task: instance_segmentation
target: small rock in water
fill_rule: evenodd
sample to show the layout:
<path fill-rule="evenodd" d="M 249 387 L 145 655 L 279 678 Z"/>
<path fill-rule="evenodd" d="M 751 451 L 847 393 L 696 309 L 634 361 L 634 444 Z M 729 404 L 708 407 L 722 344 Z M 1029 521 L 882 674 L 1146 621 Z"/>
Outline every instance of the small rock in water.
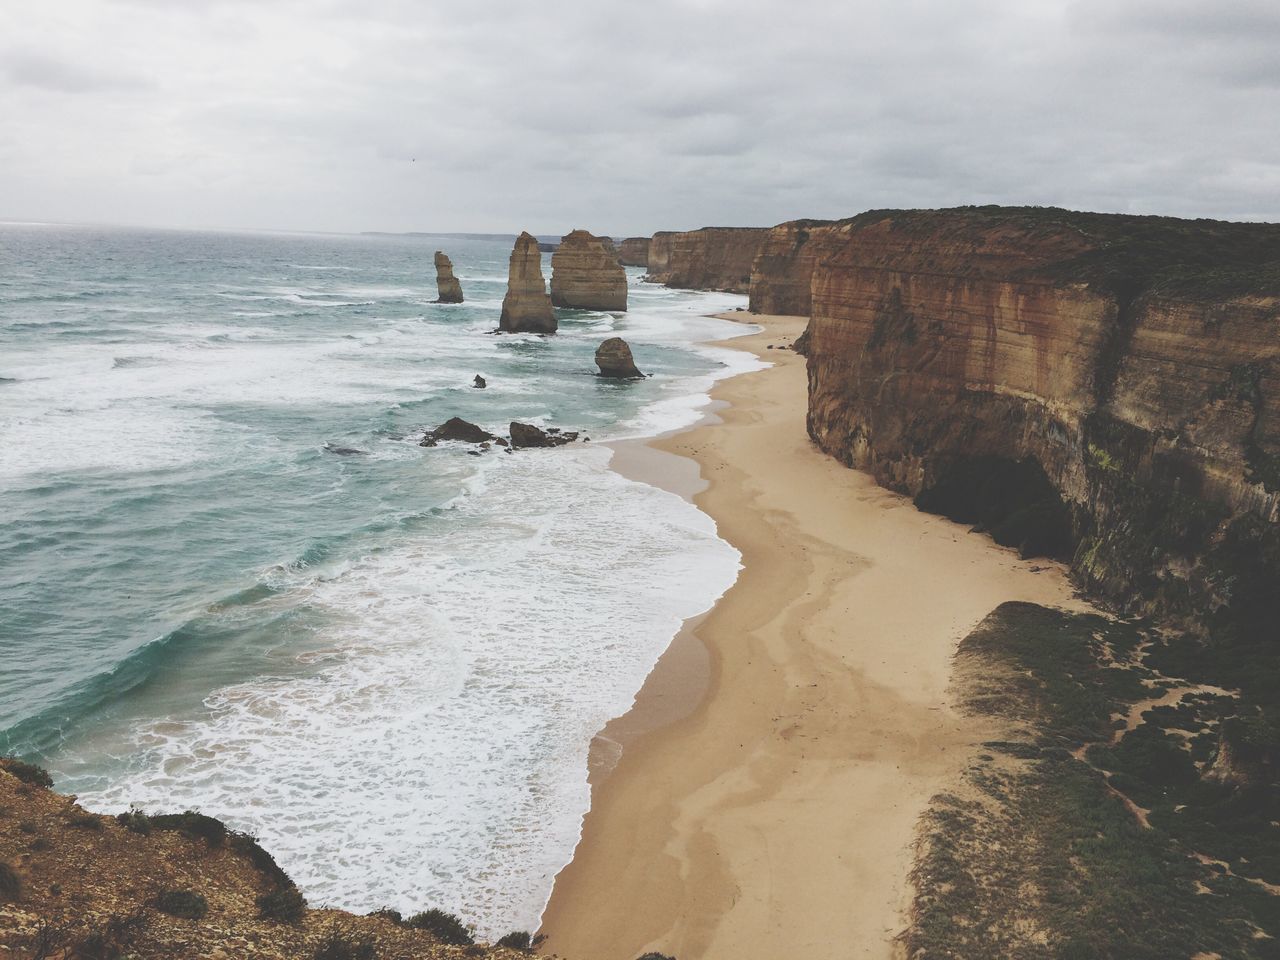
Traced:
<path fill-rule="evenodd" d="M 619 337 L 613 337 L 604 341 L 596 351 L 595 361 L 599 369 L 599 375 L 606 378 L 627 379 L 640 379 L 645 376 L 636 366 L 629 346 L 625 340 Z"/>
<path fill-rule="evenodd" d="M 482 389 L 487 387 L 487 381 L 481 375 L 477 374 L 474 378 L 473 383 L 473 387 Z"/>
<path fill-rule="evenodd" d="M 476 425 L 457 417 L 453 417 L 435 429 L 426 433 L 420 445 L 426 447 L 434 447 L 441 441 L 459 441 L 471 443 L 479 443 L 496 440 L 495 436 Z"/>
<path fill-rule="evenodd" d="M 513 421 L 510 425 L 511 444 L 512 448 L 526 448 L 553 447 L 573 442 L 578 436 L 578 432 L 561 432 L 556 428 L 550 428 L 556 432 L 544 431 L 536 426 Z"/>
<path fill-rule="evenodd" d="M 328 452 L 341 456 L 362 455 L 367 455 L 367 451 L 362 450 L 355 448 L 335 445 L 326 443 L 324 449 Z"/>

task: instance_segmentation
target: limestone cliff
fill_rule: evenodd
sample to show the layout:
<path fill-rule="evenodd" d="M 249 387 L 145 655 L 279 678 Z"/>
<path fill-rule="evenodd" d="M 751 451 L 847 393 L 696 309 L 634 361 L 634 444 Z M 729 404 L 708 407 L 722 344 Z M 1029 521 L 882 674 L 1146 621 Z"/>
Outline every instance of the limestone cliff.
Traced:
<path fill-rule="evenodd" d="M 434 262 L 437 275 L 438 303 L 462 303 L 464 299 L 460 283 L 454 275 L 451 260 L 443 251 L 436 251 L 434 255 Z"/>
<path fill-rule="evenodd" d="M 585 230 L 575 230 L 563 237 L 552 259 L 551 302 L 558 307 L 608 311 L 625 311 L 627 307 L 627 279 L 625 270 L 619 262 L 610 240 L 594 236 Z"/>
<path fill-rule="evenodd" d="M 649 254 L 650 238 L 646 237 L 630 237 L 623 240 L 618 247 L 618 254 L 620 262 L 625 266 L 634 266 L 647 267 Z"/>
<path fill-rule="evenodd" d="M 809 337 L 809 432 L 822 449 L 939 512 L 984 526 L 1001 542 L 1064 556 L 1087 588 L 1126 610 L 1169 617 L 1201 632 L 1228 639 L 1270 639 L 1280 614 L 1280 253 L 1280 226 L 1074 213 L 1052 209 L 966 208 L 946 211 L 875 211 L 850 220 L 842 243 L 814 269 Z"/>
<path fill-rule="evenodd" d="M 746 294 L 749 288 L 752 265 L 768 233 L 768 228 L 735 228 L 711 227 L 687 232 L 654 234 L 649 247 L 648 280 L 679 288 L 717 290 Z"/>
<path fill-rule="evenodd" d="M 547 293 L 541 265 L 541 253 L 537 239 L 527 232 L 522 232 L 516 241 L 510 259 L 508 288 L 502 306 L 499 330 L 505 332 L 555 333 L 557 321 L 551 301 Z"/>
<path fill-rule="evenodd" d="M 749 309 L 755 313 L 778 315 L 808 316 L 811 311 L 811 286 L 814 269 L 819 261 L 837 250 L 847 238 L 850 221 L 798 220 L 780 224 L 769 230 L 752 265 L 749 292 Z"/>

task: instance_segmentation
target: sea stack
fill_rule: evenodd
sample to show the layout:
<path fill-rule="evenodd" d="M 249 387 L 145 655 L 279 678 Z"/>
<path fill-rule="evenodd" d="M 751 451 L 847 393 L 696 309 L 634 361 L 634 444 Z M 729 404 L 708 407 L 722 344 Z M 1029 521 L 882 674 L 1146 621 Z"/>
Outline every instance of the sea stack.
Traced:
<path fill-rule="evenodd" d="M 650 237 L 630 237 L 623 240 L 618 247 L 618 257 L 623 266 L 632 266 L 647 267 L 650 242 Z"/>
<path fill-rule="evenodd" d="M 548 295 L 541 267 L 541 254 L 536 238 L 527 232 L 522 232 L 516 241 L 510 260 L 508 289 L 503 302 L 499 326 L 501 332 L 555 333 L 558 327 L 551 299 Z"/>
<path fill-rule="evenodd" d="M 552 259 L 551 299 L 554 306 L 607 311 L 625 311 L 627 307 L 627 282 L 625 270 L 619 262 L 611 241 L 606 238 L 597 237 L 584 230 L 574 230 L 563 238 Z"/>
<path fill-rule="evenodd" d="M 443 251 L 437 250 L 434 255 L 434 261 L 437 277 L 438 298 L 435 303 L 462 303 L 464 299 L 460 283 L 454 275 L 451 260 Z"/>
<path fill-rule="evenodd" d="M 599 368 L 599 376 L 618 379 L 640 379 L 645 376 L 636 366 L 629 346 L 623 338 L 613 337 L 604 341 L 596 351 L 595 360 Z"/>

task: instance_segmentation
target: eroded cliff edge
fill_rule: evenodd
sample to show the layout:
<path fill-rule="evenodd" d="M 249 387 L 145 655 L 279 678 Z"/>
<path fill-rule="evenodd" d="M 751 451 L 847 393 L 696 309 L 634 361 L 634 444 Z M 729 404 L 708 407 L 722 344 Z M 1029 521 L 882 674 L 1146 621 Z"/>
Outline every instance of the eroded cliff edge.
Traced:
<path fill-rule="evenodd" d="M 1280 250 L 1280 226 L 1079 213 L 1039 208 L 964 208 L 944 211 L 874 211 L 845 222 L 837 248 L 814 266 L 809 341 L 809 433 L 823 450 L 936 511 L 984 526 L 1001 542 L 1066 558 L 1086 589 L 1127 612 L 1154 615 L 1220 640 L 1250 643 L 1272 640 L 1280 610 Z"/>
<path fill-rule="evenodd" d="M 749 289 L 753 264 L 769 232 L 768 228 L 740 227 L 707 227 L 692 231 L 655 233 L 649 243 L 647 280 L 676 288 L 715 290 L 745 294 Z"/>

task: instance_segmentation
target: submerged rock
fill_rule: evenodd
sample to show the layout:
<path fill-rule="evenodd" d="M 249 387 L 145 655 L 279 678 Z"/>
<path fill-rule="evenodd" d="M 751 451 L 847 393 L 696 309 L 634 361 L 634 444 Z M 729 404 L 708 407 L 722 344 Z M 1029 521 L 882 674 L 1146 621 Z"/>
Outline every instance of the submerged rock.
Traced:
<path fill-rule="evenodd" d="M 639 379 L 645 376 L 636 366 L 629 346 L 625 340 L 619 337 L 613 337 L 604 341 L 595 353 L 595 361 L 599 368 L 599 375 L 603 377 L 622 379 Z"/>
<path fill-rule="evenodd" d="M 563 238 L 552 259 L 551 299 L 555 306 L 570 308 L 611 311 L 625 311 L 627 307 L 627 281 L 626 274 L 609 239 L 595 236 L 584 230 L 574 230 Z"/>
<path fill-rule="evenodd" d="M 474 378 L 473 383 L 473 387 L 482 389 L 487 387 L 487 381 L 481 375 L 477 374 Z"/>
<path fill-rule="evenodd" d="M 554 333 L 558 326 L 551 300 L 546 291 L 537 240 L 530 233 L 522 232 L 516 241 L 510 259 L 508 289 L 503 302 L 499 326 L 500 332 Z"/>
<path fill-rule="evenodd" d="M 576 440 L 580 434 L 576 432 L 562 432 L 557 428 L 551 428 L 545 431 L 536 426 L 513 421 L 510 425 L 511 446 L 516 449 L 523 448 L 554 447 L 570 443 Z"/>
<path fill-rule="evenodd" d="M 437 250 L 434 255 L 434 260 L 437 276 L 438 299 L 434 302 L 441 303 L 462 303 L 464 299 L 460 283 L 454 275 L 450 258 L 442 251 Z"/>
<path fill-rule="evenodd" d="M 324 449 L 328 452 L 336 455 L 347 456 L 367 455 L 368 451 L 350 447 L 335 445 L 327 442 Z"/>
<path fill-rule="evenodd" d="M 460 441 L 470 443 L 481 443 L 498 439 L 480 427 L 474 424 L 457 417 L 453 417 L 435 429 L 426 433 L 419 446 L 433 447 L 442 441 Z"/>

